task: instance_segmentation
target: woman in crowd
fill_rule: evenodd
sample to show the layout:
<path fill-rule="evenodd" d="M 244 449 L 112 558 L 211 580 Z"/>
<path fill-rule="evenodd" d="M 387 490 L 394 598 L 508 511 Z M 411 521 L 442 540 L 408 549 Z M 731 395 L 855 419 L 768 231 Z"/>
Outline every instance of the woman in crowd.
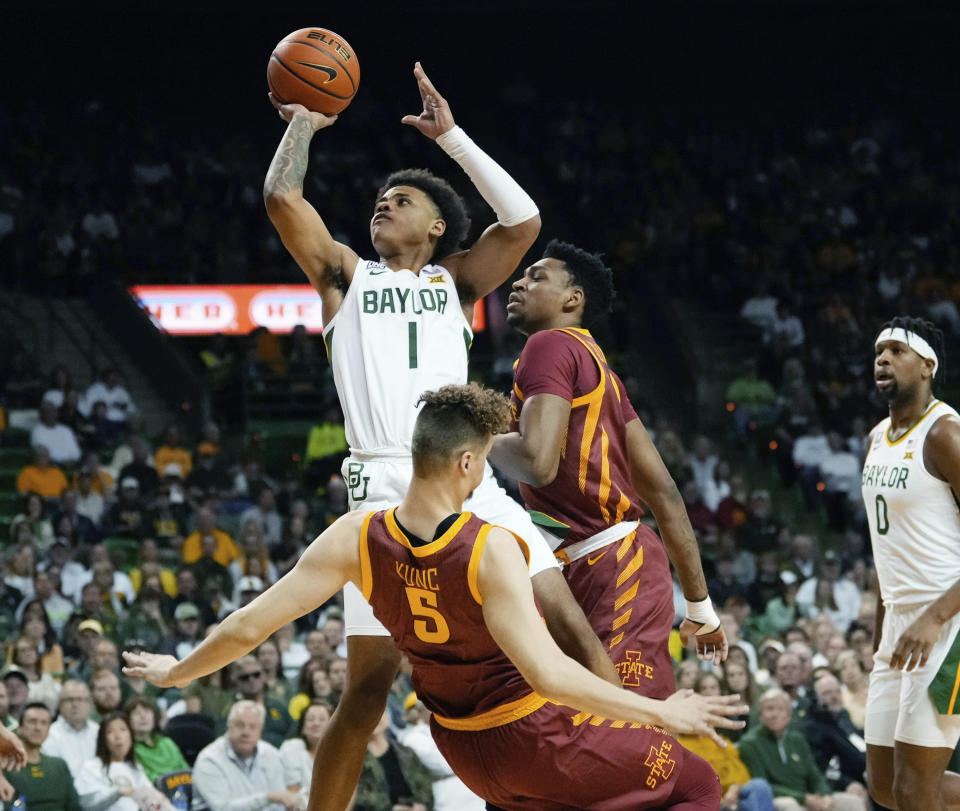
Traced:
<path fill-rule="evenodd" d="M 276 641 L 271 638 L 266 640 L 256 649 L 255 654 L 263 669 L 265 680 L 265 694 L 269 697 L 274 698 L 286 705 L 290 700 L 290 690 L 284 677 L 280 653 Z"/>
<path fill-rule="evenodd" d="M 333 711 L 330 705 L 323 701 L 315 699 L 311 701 L 301 713 L 297 727 L 296 736 L 283 742 L 279 750 L 284 766 L 285 780 L 288 790 L 309 792 L 318 745 Z"/>
<path fill-rule="evenodd" d="M 732 661 L 728 659 L 723 665 L 724 680 L 726 684 L 725 694 L 738 694 L 743 702 L 747 704 L 752 708 L 756 705 L 756 701 L 759 693 L 748 665 L 742 661 Z M 728 730 L 724 733 L 733 741 L 738 740 L 747 727 L 740 730 Z M 749 712 L 736 720 L 743 720 L 749 727 L 750 716 Z"/>
<path fill-rule="evenodd" d="M 134 737 L 134 757 L 151 782 L 159 776 L 171 772 L 190 769 L 176 743 L 159 732 L 160 715 L 155 703 L 147 698 L 137 696 L 128 700 L 123 708 L 124 715 L 128 722 Z"/>
<path fill-rule="evenodd" d="M 228 569 L 235 585 L 243 576 L 255 576 L 263 578 L 265 587 L 279 579 L 277 569 L 270 559 L 269 553 L 261 525 L 256 519 L 248 519 L 241 528 L 239 543 L 241 554 L 240 558 L 231 562 Z"/>
<path fill-rule="evenodd" d="M 701 671 L 700 662 L 696 659 L 683 659 L 676 667 L 676 683 L 678 689 L 693 689 Z"/>
<path fill-rule="evenodd" d="M 40 656 L 35 641 L 22 635 L 12 644 L 9 658 L 12 666 L 22 671 L 27 678 L 29 701 L 45 703 L 55 714 L 59 702 L 60 684 L 54 680 L 51 674 L 42 670 L 40 663 Z"/>
<path fill-rule="evenodd" d="M 29 639 L 34 642 L 40 655 L 40 667 L 42 671 L 48 673 L 55 679 L 60 679 L 64 671 L 64 654 L 43 602 L 38 598 L 34 598 L 24 605 L 20 623 L 20 635 Z"/>
<path fill-rule="evenodd" d="M 327 671 L 327 662 L 324 658 L 312 657 L 301 667 L 298 683 L 299 691 L 289 702 L 288 711 L 293 720 L 299 720 L 305 707 L 316 701 L 330 703 L 332 688 Z"/>
<path fill-rule="evenodd" d="M 172 806 L 152 785 L 146 774 L 135 758 L 133 733 L 127 719 L 121 714 L 114 712 L 101 720 L 96 742 L 96 756 L 83 764 L 77 776 L 76 787 L 83 811 L 138 811 L 155 806 L 166 811 L 171 811 Z"/>
<path fill-rule="evenodd" d="M 856 727 L 862 730 L 864 726 L 865 713 L 868 687 L 867 674 L 856 651 L 848 650 L 837 655 L 832 664 L 832 669 L 843 685 L 843 706 L 848 711 L 851 720 Z"/>

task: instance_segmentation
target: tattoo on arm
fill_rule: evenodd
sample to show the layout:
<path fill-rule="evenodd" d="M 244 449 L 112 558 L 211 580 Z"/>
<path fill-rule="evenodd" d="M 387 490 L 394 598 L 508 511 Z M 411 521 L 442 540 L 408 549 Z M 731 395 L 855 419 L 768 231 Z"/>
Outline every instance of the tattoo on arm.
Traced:
<path fill-rule="evenodd" d="M 310 143 L 315 130 L 307 119 L 295 118 L 290 124 L 283 140 L 277 150 L 268 170 L 265 182 L 265 193 L 284 193 L 296 190 L 302 190 L 304 177 L 306 173 Z"/>

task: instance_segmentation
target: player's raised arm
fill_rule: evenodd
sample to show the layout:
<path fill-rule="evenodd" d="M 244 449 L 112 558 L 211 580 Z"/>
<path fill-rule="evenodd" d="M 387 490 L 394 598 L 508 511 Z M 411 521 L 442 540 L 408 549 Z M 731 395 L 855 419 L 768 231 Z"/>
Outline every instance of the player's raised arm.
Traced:
<path fill-rule="evenodd" d="M 635 418 L 626 425 L 627 442 L 632 480 L 638 495 L 654 515 L 668 555 L 676 570 L 687 604 L 687 615 L 680 627 L 681 637 L 685 645 L 690 635 L 694 634 L 699 658 L 712 661 L 717 664 L 726 659 L 728 646 L 725 634 L 710 601 L 697 542 L 684 503 L 676 485 L 640 420 Z"/>
<path fill-rule="evenodd" d="M 314 540 L 291 571 L 247 605 L 231 613 L 203 642 L 180 662 L 174 656 L 123 652 L 126 665 L 122 670 L 126 675 L 140 677 L 159 687 L 181 687 L 198 678 L 218 670 L 254 649 L 277 629 L 313 610 L 330 598 L 348 581 L 360 582 L 359 532 L 366 516 L 359 512 L 349 512 Z"/>
<path fill-rule="evenodd" d="M 316 131 L 333 125 L 337 117 L 313 112 L 298 104 L 281 105 L 271 94 L 270 100 L 288 127 L 270 165 L 264 182 L 263 195 L 268 214 L 287 249 L 323 298 L 323 315 L 325 323 L 334 315 L 351 280 L 359 256 L 348 247 L 335 241 L 316 210 L 303 196 L 303 183 L 307 168 L 310 144 Z"/>
<path fill-rule="evenodd" d="M 456 279 L 462 305 L 469 305 L 499 287 L 511 274 L 539 234 L 540 218 L 536 204 L 511 176 L 489 156 L 455 123 L 448 103 L 437 91 L 418 61 L 414 70 L 424 109 L 418 116 L 408 115 L 401 120 L 433 140 L 464 169 L 481 195 L 497 215 L 498 222 L 488 227 L 472 247 L 451 257 L 437 257 Z"/>
<path fill-rule="evenodd" d="M 488 534 L 478 570 L 478 587 L 483 600 L 483 617 L 491 635 L 535 691 L 562 704 L 606 718 L 659 725 L 679 733 L 709 735 L 720 742 L 713 727 L 740 729 L 744 724 L 727 717 L 748 711 L 737 696 L 709 697 L 681 692 L 664 701 L 647 698 L 615 686 L 594 675 L 561 652 L 545 628 L 536 609 L 524 559 L 515 539 L 506 531 L 496 528 Z"/>

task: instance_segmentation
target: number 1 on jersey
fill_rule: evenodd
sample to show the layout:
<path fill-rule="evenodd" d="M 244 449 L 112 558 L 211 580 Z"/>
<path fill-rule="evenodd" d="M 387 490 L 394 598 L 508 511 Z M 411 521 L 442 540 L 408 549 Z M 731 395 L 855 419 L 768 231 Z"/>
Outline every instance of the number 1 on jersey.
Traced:
<path fill-rule="evenodd" d="M 449 640 L 450 634 L 448 625 L 442 614 L 437 609 L 437 596 L 435 592 L 427 589 L 407 586 L 405 590 L 412 614 L 423 619 L 416 619 L 414 623 L 414 632 L 418 639 L 427 643 L 442 644 Z M 433 626 L 433 630 L 429 627 L 428 619 Z"/>
<path fill-rule="evenodd" d="M 412 369 L 416 369 L 418 364 L 417 341 L 417 323 L 411 320 L 408 324 L 409 365 L 408 368 Z"/>

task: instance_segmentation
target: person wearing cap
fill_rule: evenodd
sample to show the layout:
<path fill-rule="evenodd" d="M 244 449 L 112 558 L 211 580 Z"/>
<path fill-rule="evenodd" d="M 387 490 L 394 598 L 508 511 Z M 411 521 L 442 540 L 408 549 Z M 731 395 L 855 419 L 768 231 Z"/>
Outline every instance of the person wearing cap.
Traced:
<path fill-rule="evenodd" d="M 797 602 L 804 615 L 814 617 L 821 613 L 826 613 L 839 630 L 846 631 L 859 615 L 863 595 L 853 581 L 843 576 L 841 561 L 835 550 L 826 550 L 822 555 L 817 576 L 809 578 L 801 584 L 797 592 Z"/>
<path fill-rule="evenodd" d="M 264 590 L 264 585 L 263 581 L 260 577 L 248 575 L 240 578 L 237 582 L 234 590 L 233 599 L 234 604 L 238 607 L 246 606 L 249 603 Z"/>
<path fill-rule="evenodd" d="M 175 631 L 164 643 L 161 647 L 162 652 L 171 654 L 181 659 L 187 655 L 199 644 L 203 637 L 203 627 L 201 623 L 200 610 L 193 602 L 182 602 L 175 607 L 174 612 Z"/>
<path fill-rule="evenodd" d="M 103 530 L 106 535 L 117 536 L 139 539 L 146 537 L 149 532 L 146 511 L 141 496 L 139 483 L 136 478 L 129 476 L 120 480 L 119 499 L 108 509 L 103 518 Z"/>
<path fill-rule="evenodd" d="M 25 672 L 17 666 L 10 666 L 3 674 L 2 679 L 7 691 L 8 709 L 10 714 L 19 721 L 23 707 L 30 701 L 29 692 L 29 681 Z"/>
<path fill-rule="evenodd" d="M 179 501 L 176 497 L 176 486 L 165 477 L 156 488 L 149 502 L 150 506 L 147 515 L 147 534 L 165 548 L 176 549 L 182 545 L 188 520 L 188 510 L 184 503 L 182 490 L 179 491 Z"/>
<path fill-rule="evenodd" d="M 865 723 L 868 782 L 871 795 L 878 803 L 905 811 L 948 807 L 960 793 L 960 776 L 944 772 L 960 737 L 960 703 L 957 699 L 958 646 L 954 642 L 960 632 L 960 510 L 956 507 L 960 486 L 960 414 L 933 394 L 942 377 L 944 342 L 942 331 L 926 320 L 899 316 L 884 324 L 874 340 L 873 378 L 877 391 L 888 407 L 889 415 L 870 430 L 861 483 L 879 585 L 876 621 L 874 666 L 870 677 Z"/>
<path fill-rule="evenodd" d="M 59 699 L 59 712 L 56 721 L 51 725 L 49 734 L 42 747 L 44 754 L 64 758 L 72 774 L 76 777 L 83 763 L 95 756 L 97 735 L 100 726 L 90 718 L 93 705 L 89 689 L 84 682 L 77 680 L 68 680 L 63 685 Z"/>

